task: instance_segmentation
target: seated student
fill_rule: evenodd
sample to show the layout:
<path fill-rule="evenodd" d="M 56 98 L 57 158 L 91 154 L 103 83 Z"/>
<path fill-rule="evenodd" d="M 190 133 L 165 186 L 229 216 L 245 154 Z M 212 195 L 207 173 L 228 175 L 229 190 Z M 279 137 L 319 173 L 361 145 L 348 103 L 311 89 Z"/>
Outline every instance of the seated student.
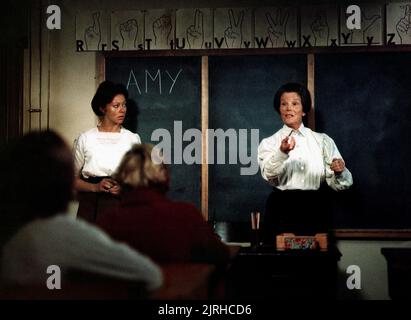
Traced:
<path fill-rule="evenodd" d="M 191 204 L 171 201 L 165 195 L 169 185 L 169 173 L 166 165 L 162 163 L 158 150 L 147 144 L 134 145 L 132 149 L 126 153 L 116 173 L 115 178 L 120 184 L 123 193 L 119 208 L 115 210 L 104 212 L 96 222 L 114 238 L 125 242 L 160 263 L 175 262 L 197 262 L 223 264 L 229 260 L 230 254 L 228 247 L 222 243 L 202 217 L 201 213 Z"/>
<path fill-rule="evenodd" d="M 162 285 L 162 273 L 158 266 L 149 259 L 126 245 L 113 241 L 102 231 L 86 222 L 63 213 L 67 208 L 69 201 L 73 198 L 74 166 L 71 151 L 62 139 L 54 132 L 36 132 L 27 135 L 11 144 L 6 146 L 0 160 L 1 164 L 0 169 L 2 180 L 0 191 L 2 195 L 3 217 L 2 225 L 10 224 L 21 225 L 9 238 L 2 248 L 1 275 L 3 285 L 44 285 L 49 276 L 46 272 L 49 265 L 58 265 L 61 271 L 62 283 L 74 273 L 80 273 L 131 281 L 140 282 L 150 291 Z"/>

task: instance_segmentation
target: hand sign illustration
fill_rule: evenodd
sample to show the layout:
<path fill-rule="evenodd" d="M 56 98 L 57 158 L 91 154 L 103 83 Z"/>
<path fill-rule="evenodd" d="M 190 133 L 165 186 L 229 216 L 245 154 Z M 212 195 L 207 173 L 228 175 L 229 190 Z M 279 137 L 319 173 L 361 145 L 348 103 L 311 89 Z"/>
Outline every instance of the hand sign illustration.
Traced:
<path fill-rule="evenodd" d="M 311 25 L 311 29 L 314 36 L 314 45 L 320 44 L 324 45 L 328 45 L 329 35 L 329 26 L 328 24 L 326 12 L 321 10 L 322 11 L 318 11 L 315 15 L 315 19 Z"/>
<path fill-rule="evenodd" d="M 281 13 L 281 9 L 277 9 L 275 21 L 269 12 L 266 13 L 266 17 L 268 24 L 268 29 L 267 29 L 269 37 L 273 47 L 284 47 L 286 42 L 286 29 L 289 16 L 289 12 L 287 10 L 283 17 Z"/>
<path fill-rule="evenodd" d="M 100 14 L 100 12 L 96 12 L 92 14 L 93 20 L 93 25 L 86 28 L 84 35 L 87 50 L 99 50 L 100 43 L 101 39 L 100 24 L 99 20 Z"/>
<path fill-rule="evenodd" d="M 238 16 L 238 19 L 236 20 L 232 9 L 230 9 L 228 13 L 229 17 L 229 27 L 225 30 L 224 34 L 225 42 L 228 48 L 240 48 L 242 44 L 242 26 L 244 15 L 244 11 L 241 11 Z"/>
<path fill-rule="evenodd" d="M 153 31 L 155 39 L 155 45 L 168 45 L 169 39 L 171 32 L 172 28 L 171 17 L 169 14 L 165 14 L 153 22 Z"/>
<path fill-rule="evenodd" d="M 365 13 L 364 11 L 363 14 L 362 28 L 363 32 L 363 43 L 367 43 L 368 41 L 367 37 L 372 37 L 374 34 L 372 29 L 376 26 L 377 26 L 376 22 L 380 19 L 381 19 L 381 16 L 379 15 L 374 15 L 368 18 Z"/>
<path fill-rule="evenodd" d="M 401 18 L 398 22 L 396 26 L 397 33 L 400 38 L 401 44 L 403 44 L 403 42 L 408 43 L 410 43 L 411 39 L 411 27 L 410 29 L 411 23 L 411 6 L 406 4 L 405 8 L 405 12 L 403 18 Z M 404 5 L 400 7 L 404 9 Z M 408 40 L 407 41 L 407 42 L 404 41 Z"/>
<path fill-rule="evenodd" d="M 203 46 L 204 41 L 203 14 L 200 10 L 196 9 L 194 17 L 194 24 L 189 26 L 187 30 L 187 39 L 189 47 L 190 48 L 202 48 Z"/>
<path fill-rule="evenodd" d="M 348 43 L 356 43 L 367 44 L 368 42 L 368 38 L 374 36 L 373 29 L 373 28 L 378 25 L 375 23 L 382 17 L 379 15 L 374 15 L 370 17 L 367 17 L 366 13 L 363 9 L 362 16 L 361 29 L 350 30 L 349 34 Z"/>
<path fill-rule="evenodd" d="M 136 19 L 130 19 L 125 22 L 120 24 L 120 33 L 122 40 L 122 48 L 125 48 L 132 49 L 136 48 L 136 42 L 138 31 L 138 24 Z"/>

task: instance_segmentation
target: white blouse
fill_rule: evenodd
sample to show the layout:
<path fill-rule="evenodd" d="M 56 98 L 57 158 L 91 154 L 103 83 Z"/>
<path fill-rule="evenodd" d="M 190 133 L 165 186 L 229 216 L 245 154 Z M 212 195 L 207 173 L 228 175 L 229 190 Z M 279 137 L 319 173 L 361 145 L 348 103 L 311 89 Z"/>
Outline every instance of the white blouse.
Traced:
<path fill-rule="evenodd" d="M 318 190 L 324 179 L 330 187 L 335 190 L 341 190 L 349 188 L 353 182 L 351 173 L 346 167 L 340 175 L 335 175 L 330 167 L 331 163 L 334 158 L 343 159 L 337 148 L 333 140 L 328 135 L 315 132 L 301 124 L 299 129 L 295 130 L 285 125 L 272 136 L 262 140 L 258 148 L 258 160 L 263 178 L 268 181 L 271 185 L 283 190 L 292 190 L 296 189 L 305 190 Z M 296 142 L 296 147 L 287 154 L 280 150 L 281 141 L 291 133 Z"/>
<path fill-rule="evenodd" d="M 74 142 L 74 157 L 76 173 L 78 175 L 82 174 L 85 178 L 94 177 L 111 176 L 116 170 L 122 158 L 127 151 L 129 151 L 134 144 L 140 144 L 141 140 L 138 134 L 133 133 L 127 129 L 121 128 L 121 131 L 116 133 L 108 132 L 100 132 L 97 127 L 89 130 L 81 134 Z"/>

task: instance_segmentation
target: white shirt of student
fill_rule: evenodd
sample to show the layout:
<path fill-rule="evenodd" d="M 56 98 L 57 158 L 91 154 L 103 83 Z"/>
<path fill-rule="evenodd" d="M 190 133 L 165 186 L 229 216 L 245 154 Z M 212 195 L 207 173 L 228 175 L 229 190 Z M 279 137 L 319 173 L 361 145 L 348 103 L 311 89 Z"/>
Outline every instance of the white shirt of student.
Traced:
<path fill-rule="evenodd" d="M 340 175 L 335 175 L 330 167 L 331 163 L 334 158 L 343 159 L 335 143 L 328 135 L 321 133 L 317 133 L 301 124 L 299 129 L 295 130 L 285 125 L 272 136 L 262 140 L 258 148 L 258 159 L 261 172 L 264 179 L 277 188 L 283 190 L 318 190 L 324 179 L 330 187 L 335 190 L 343 190 L 349 188 L 353 182 L 352 176 L 350 172 L 346 167 Z M 280 150 L 281 141 L 291 133 L 296 142 L 295 148 L 286 154 Z"/>
<path fill-rule="evenodd" d="M 138 134 L 135 134 L 125 128 L 121 128 L 121 131 L 117 133 L 107 132 L 100 132 L 97 127 L 89 130 L 81 134 L 74 142 L 74 157 L 76 172 L 79 176 L 80 171 L 85 178 L 94 177 L 111 176 L 116 170 L 122 158 L 127 151 L 129 151 L 134 144 L 140 144 L 141 140 Z"/>
<path fill-rule="evenodd" d="M 17 285 L 40 284 L 46 284 L 46 280 L 50 276 L 47 272 L 47 266 L 56 265 L 60 268 L 62 279 L 70 271 L 74 270 L 87 272 L 126 280 L 141 281 L 147 284 L 147 289 L 152 290 L 161 286 L 163 280 L 161 270 L 152 260 L 131 248 L 127 245 L 113 240 L 100 229 L 84 221 L 65 214 L 60 214 L 49 218 L 38 219 L 28 224 L 21 229 L 4 245 L 1 262 L 1 278 L 5 283 Z"/>

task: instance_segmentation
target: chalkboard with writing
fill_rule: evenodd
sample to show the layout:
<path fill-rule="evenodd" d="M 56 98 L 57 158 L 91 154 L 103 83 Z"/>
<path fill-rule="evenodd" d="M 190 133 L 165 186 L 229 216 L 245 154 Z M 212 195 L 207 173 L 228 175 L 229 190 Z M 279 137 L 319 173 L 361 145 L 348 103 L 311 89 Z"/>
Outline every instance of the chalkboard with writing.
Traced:
<path fill-rule="evenodd" d="M 196 163 L 188 165 L 183 162 L 183 152 L 185 148 L 194 138 L 186 139 L 185 133 L 187 129 L 201 129 L 201 57 L 152 57 L 140 58 L 108 57 L 106 61 L 106 80 L 122 83 L 128 87 L 129 97 L 127 116 L 125 127 L 140 134 L 143 143 L 170 145 L 169 154 L 171 177 L 171 185 L 169 195 L 171 199 L 193 202 L 199 209 L 200 205 L 200 184 L 201 164 Z"/>
<path fill-rule="evenodd" d="M 349 54 L 322 54 L 316 56 L 315 67 L 316 121 L 317 131 L 324 132 L 333 138 L 353 175 L 354 185 L 349 192 L 338 194 L 336 201 L 335 227 L 345 229 L 411 229 L 411 172 L 408 167 L 411 162 L 411 145 L 409 141 L 411 112 L 411 53 L 351 53 Z"/>
<path fill-rule="evenodd" d="M 335 194 L 334 213 L 335 229 L 411 229 L 411 175 L 406 165 L 411 162 L 411 146 L 408 142 L 411 113 L 411 73 L 409 69 L 411 53 L 377 52 L 357 53 L 315 53 L 315 131 L 326 133 L 334 139 L 353 176 L 354 184 L 350 190 Z M 265 201 L 272 188 L 262 179 L 257 163 L 257 148 L 260 141 L 276 132 L 283 124 L 273 108 L 273 95 L 282 84 L 292 81 L 307 83 L 307 56 L 303 54 L 275 55 L 209 56 L 209 167 L 209 219 L 216 221 L 243 222 L 249 221 L 251 211 L 264 212 Z M 185 148 L 195 140 L 191 128 L 199 133 L 201 121 L 201 57 L 185 57 L 106 57 L 106 78 L 127 85 L 130 96 L 128 115 L 125 126 L 141 135 L 143 142 L 160 143 L 169 140 L 172 180 L 170 197 L 195 203 L 200 208 L 201 165 L 199 161 L 188 165 L 183 157 L 187 154 Z M 195 150 L 190 153 L 192 160 Z"/>
<path fill-rule="evenodd" d="M 282 121 L 273 107 L 273 100 L 275 92 L 282 84 L 292 81 L 306 83 L 307 75 L 307 61 L 305 55 L 264 55 L 262 56 L 242 56 L 210 57 L 209 63 L 210 77 L 210 128 L 216 130 L 221 129 L 227 134 L 226 143 L 219 142 L 215 139 L 214 148 L 217 155 L 225 155 L 225 159 L 214 159 L 215 164 L 210 166 L 209 207 L 209 215 L 211 220 L 238 222 L 250 221 L 250 211 L 257 211 L 264 212 L 266 199 L 271 191 L 271 187 L 262 177 L 257 164 L 257 150 L 259 142 L 264 138 L 270 136 L 282 127 Z"/>

